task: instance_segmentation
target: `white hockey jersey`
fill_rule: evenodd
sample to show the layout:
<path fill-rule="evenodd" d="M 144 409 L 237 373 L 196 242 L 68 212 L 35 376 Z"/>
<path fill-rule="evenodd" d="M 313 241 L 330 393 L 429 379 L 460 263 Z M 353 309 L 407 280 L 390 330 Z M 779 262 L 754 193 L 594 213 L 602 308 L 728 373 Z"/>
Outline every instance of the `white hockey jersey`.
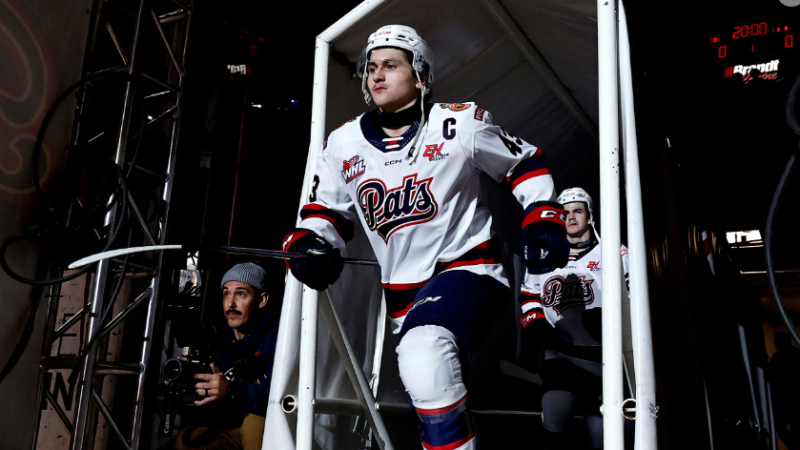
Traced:
<path fill-rule="evenodd" d="M 582 313 L 585 309 L 602 308 L 601 246 L 597 244 L 581 253 L 570 254 L 568 265 L 563 268 L 542 275 L 526 274 L 521 290 L 522 323 L 524 327 L 536 320 L 546 319 L 556 330 L 559 339 L 567 343 L 579 346 L 599 346 L 601 343 L 590 336 L 584 325 Z M 624 246 L 620 249 L 626 285 L 629 277 L 628 266 L 628 249 Z"/>
<path fill-rule="evenodd" d="M 308 204 L 302 208 L 299 227 L 318 233 L 340 250 L 351 237 L 354 221 L 361 221 L 381 268 L 381 276 L 390 317 L 398 320 L 404 316 L 413 301 L 413 294 L 438 272 L 455 269 L 490 275 L 507 285 L 500 262 L 493 257 L 491 216 L 481 199 L 479 175 L 483 171 L 496 181 L 506 183 L 524 208 L 533 202 L 555 199 L 554 186 L 542 151 L 493 124 L 489 112 L 472 103 L 438 103 L 431 106 L 414 154 L 408 159 L 409 147 L 419 126 L 417 120 L 403 136 L 389 137 L 374 123 L 373 113 L 363 114 L 347 122 L 331 133 L 318 158 L 313 187 Z"/>

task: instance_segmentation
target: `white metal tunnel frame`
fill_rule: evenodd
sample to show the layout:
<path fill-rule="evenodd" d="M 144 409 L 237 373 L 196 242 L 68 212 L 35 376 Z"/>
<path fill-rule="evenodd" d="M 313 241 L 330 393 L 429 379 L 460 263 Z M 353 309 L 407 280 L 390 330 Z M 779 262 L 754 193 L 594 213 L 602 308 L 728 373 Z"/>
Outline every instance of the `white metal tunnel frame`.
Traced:
<path fill-rule="evenodd" d="M 615 1 L 597 0 L 598 41 L 598 69 L 600 172 L 603 238 L 602 253 L 613 256 L 621 249 L 620 210 L 619 112 L 622 101 L 622 125 L 629 238 L 631 325 L 634 356 L 637 405 L 635 448 L 639 450 L 657 449 L 655 382 L 653 362 L 643 217 L 628 37 L 624 6 L 619 2 L 619 18 Z M 264 436 L 270 436 L 262 443 L 262 450 L 311 450 L 313 442 L 316 382 L 316 351 L 319 293 L 303 285 L 290 274 L 287 278 Z M 608 257 L 601 268 L 605 280 L 603 316 L 603 359 L 604 445 L 607 450 L 624 449 L 622 321 L 623 279 L 621 260 Z M 327 103 L 328 64 L 331 44 L 352 26 L 376 11 L 391 0 L 365 0 L 316 38 L 311 132 L 310 145 L 299 209 L 310 191 L 318 153 L 324 140 Z M 362 382 L 355 383 L 360 406 L 372 428 L 374 438 L 381 449 L 392 449 L 376 407 L 373 390 Z M 332 303 L 322 306 L 333 334 L 339 334 L 346 342 L 336 347 L 349 346 L 339 324 Z M 292 434 L 292 423 L 282 404 L 286 396 L 296 394 L 296 431 Z M 346 348 L 345 365 L 361 370 L 350 350 Z M 298 386 L 289 386 L 299 358 Z"/>

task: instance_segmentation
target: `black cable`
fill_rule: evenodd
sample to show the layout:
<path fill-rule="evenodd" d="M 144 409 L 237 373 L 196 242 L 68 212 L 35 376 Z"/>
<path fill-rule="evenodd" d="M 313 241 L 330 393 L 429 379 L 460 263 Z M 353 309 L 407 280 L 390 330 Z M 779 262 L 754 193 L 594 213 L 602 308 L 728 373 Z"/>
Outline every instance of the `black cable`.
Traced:
<path fill-rule="evenodd" d="M 41 124 L 39 130 L 32 154 L 32 175 L 34 188 L 37 198 L 42 199 L 46 202 L 49 210 L 54 216 L 56 212 L 53 206 L 42 192 L 39 177 L 38 167 L 40 155 L 45 134 L 54 115 L 60 105 L 71 95 L 73 91 L 92 82 L 102 80 L 119 78 L 126 79 L 131 79 L 127 73 L 111 72 L 113 73 L 100 73 L 94 74 L 84 77 L 80 80 L 72 85 L 59 96 L 51 106 Z"/>
<path fill-rule="evenodd" d="M 32 335 L 36 317 L 44 286 L 62 283 L 82 275 L 94 265 L 89 265 L 68 276 L 46 281 L 29 279 L 21 276 L 11 270 L 6 261 L 6 252 L 10 244 L 31 238 L 29 236 L 16 236 L 5 240 L 0 248 L 0 264 L 10 277 L 18 281 L 34 286 L 31 309 L 23 331 L 12 353 L 0 374 L 0 384 L 13 369 L 21 357 Z M 122 176 L 122 172 L 119 166 L 114 165 L 120 178 L 123 195 L 123 206 L 119 224 L 106 245 L 106 251 L 115 242 L 122 227 L 127 209 L 127 184 Z"/>
<path fill-rule="evenodd" d="M 798 76 L 790 90 L 789 96 L 787 100 L 786 111 L 786 116 L 787 122 L 791 130 L 800 137 L 800 125 L 795 118 L 795 104 L 800 86 L 800 73 Z"/>
<path fill-rule="evenodd" d="M 124 79 L 131 79 L 127 73 L 100 73 L 87 76 L 72 85 L 59 96 L 50 107 L 39 128 L 31 159 L 32 172 L 32 179 L 37 198 L 45 202 L 52 217 L 53 223 L 57 223 L 57 213 L 55 208 L 41 190 L 39 179 L 38 165 L 43 141 L 50 123 L 58 108 L 71 94 L 75 90 L 92 82 L 103 80 L 119 78 Z M 29 234 L 7 238 L 0 247 L 0 267 L 13 279 L 22 283 L 36 286 L 41 285 L 50 285 L 62 283 L 78 277 L 89 271 L 92 266 L 85 267 L 70 275 L 56 279 L 44 281 L 27 278 L 15 273 L 7 263 L 6 256 L 8 248 L 11 244 L 25 240 L 30 240 L 35 237 Z M 102 251 L 107 251 L 116 240 L 121 227 L 118 226 Z M 124 214 L 127 209 L 127 188 L 123 188 L 124 192 L 122 198 L 123 205 L 122 210 Z M 115 202 L 111 203 L 110 207 L 115 206 L 117 197 L 115 195 Z M 117 176 L 122 179 L 121 169 Z"/>
<path fill-rule="evenodd" d="M 767 220 L 765 232 L 765 254 L 766 266 L 769 284 L 782 318 L 792 336 L 796 343 L 800 344 L 800 339 L 791 320 L 786 311 L 777 286 L 773 264 L 772 245 L 773 220 L 781 199 L 787 181 L 793 170 L 795 159 L 795 152 L 790 157 L 788 163 L 781 178 L 772 201 Z"/>
<path fill-rule="evenodd" d="M 766 223 L 764 242 L 765 246 L 765 255 L 766 269 L 769 285 L 783 321 L 796 344 L 800 345 L 800 337 L 796 331 L 793 323 L 787 313 L 782 299 L 778 290 L 775 278 L 775 272 L 773 264 L 772 241 L 773 224 L 784 190 L 794 168 L 797 150 L 795 150 L 791 155 L 779 182 L 772 200 Z M 800 137 L 800 125 L 795 118 L 794 112 L 795 108 L 795 104 L 800 86 L 800 75 L 799 73 L 790 91 L 786 106 L 786 114 L 787 122 L 791 130 Z"/>
<path fill-rule="evenodd" d="M 12 278 L 22 283 L 37 286 L 47 286 L 61 283 L 71 280 L 80 276 L 87 272 L 94 265 L 88 265 L 69 275 L 55 279 L 49 280 L 39 280 L 27 278 L 18 274 L 11 269 L 6 259 L 8 247 L 12 244 L 20 241 L 33 239 L 33 236 L 24 235 L 7 238 L 0 247 L 0 267 Z M 122 204 L 120 220 L 102 251 L 107 251 L 116 241 L 123 224 L 124 215 L 128 213 L 128 189 L 121 169 L 115 163 L 114 166 L 120 181 L 121 199 Z"/>
<path fill-rule="evenodd" d="M 22 235 L 8 238 L 0 246 L 0 266 L 14 280 L 34 286 L 31 309 L 23 331 L 11 355 L 0 373 L 0 384 L 13 369 L 23 354 L 33 332 L 44 286 L 62 283 L 78 277 L 87 272 L 94 265 L 89 265 L 68 276 L 46 281 L 30 279 L 17 274 L 11 269 L 6 260 L 7 249 L 14 243 L 35 238 L 31 235 Z M 43 194 L 39 180 L 38 163 L 44 137 L 56 110 L 73 91 L 94 81 L 117 78 L 131 79 L 129 75 L 124 73 L 103 73 L 84 77 L 61 94 L 51 106 L 40 126 L 32 157 L 32 173 L 34 188 L 38 199 L 43 200 L 47 206 L 54 224 L 57 224 L 57 213 L 55 208 Z M 99 211 L 106 213 L 118 204 L 121 196 L 122 203 L 118 225 L 112 232 L 112 226 L 109 226 L 110 237 L 107 241 L 103 251 L 108 250 L 117 240 L 129 210 L 127 180 L 120 167 L 114 164 L 120 186 L 107 197 L 101 192 L 97 198 L 97 203 L 91 208 L 87 217 L 72 230 L 73 235 Z M 97 333 L 87 345 L 84 355 L 90 350 L 99 336 L 121 288 L 129 260 L 128 254 L 124 261 L 119 280 L 110 301 L 101 318 Z M 144 112 L 144 102 L 142 98 L 142 118 L 137 144 L 131 164 L 131 170 L 136 161 L 145 131 Z M 129 227 L 128 247 L 131 243 L 132 231 Z M 83 357 L 78 357 L 79 366 Z M 106 198 L 110 199 L 103 203 Z M 102 209 L 97 207 L 103 205 Z"/>

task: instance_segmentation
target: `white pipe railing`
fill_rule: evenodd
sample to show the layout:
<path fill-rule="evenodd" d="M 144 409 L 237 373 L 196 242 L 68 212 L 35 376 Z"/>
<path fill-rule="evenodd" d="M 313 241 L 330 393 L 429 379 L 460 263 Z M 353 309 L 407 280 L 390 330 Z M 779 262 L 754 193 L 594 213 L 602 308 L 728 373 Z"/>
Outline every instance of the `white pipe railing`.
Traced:
<path fill-rule="evenodd" d="M 369 15 L 375 12 L 381 7 L 390 2 L 392 0 L 365 0 L 358 5 L 344 16 L 321 33 L 318 38 L 330 44 L 345 32 L 351 27 Z"/>
<path fill-rule="evenodd" d="M 311 449 L 313 437 L 315 381 L 316 339 L 318 307 L 318 292 L 303 285 L 288 273 L 275 358 L 278 363 L 274 365 L 264 436 L 271 437 L 262 441 L 262 450 Z M 299 207 L 304 205 L 311 189 L 319 149 L 324 141 L 327 94 L 327 73 L 330 44 L 317 38 L 313 95 L 311 137 Z M 288 383 L 298 358 L 300 358 L 296 396 L 297 406 L 296 432 L 297 440 L 296 446 L 289 419 L 283 411 L 281 403 L 285 396 L 292 393 Z"/>
<path fill-rule="evenodd" d="M 313 441 L 314 415 L 313 403 L 316 390 L 316 337 L 318 317 L 318 292 L 303 285 L 290 274 L 288 274 L 276 353 L 276 363 L 274 367 L 264 436 L 270 436 L 262 442 L 262 450 L 311 450 Z M 312 110 L 311 136 L 303 186 L 298 210 L 304 205 L 311 189 L 318 154 L 324 141 L 326 125 L 328 70 L 329 56 L 331 43 L 353 25 L 375 11 L 390 0 L 365 0 L 318 36 L 316 40 Z M 291 431 L 291 423 L 281 407 L 281 402 L 286 395 L 291 394 L 289 384 L 294 368 L 294 362 L 300 357 L 297 392 L 296 446 Z M 297 305 L 303 305 L 300 312 Z M 297 332 L 300 328 L 299 339 Z"/>
<path fill-rule="evenodd" d="M 636 386 L 635 393 L 636 403 L 635 450 L 655 450 L 657 446 L 656 418 L 658 409 L 656 401 L 654 364 L 647 271 L 647 250 L 644 232 L 644 223 L 633 92 L 629 41 L 626 15 L 624 5 L 619 2 L 619 70 L 623 143 L 623 152 L 625 164 L 625 183 L 629 256 L 630 296 L 630 312 Z"/>
<path fill-rule="evenodd" d="M 289 394 L 295 392 L 295 386 L 290 386 L 291 376 L 296 366 L 299 341 L 298 331 L 300 323 L 300 301 L 303 285 L 290 274 L 288 274 L 279 324 L 278 337 L 276 347 L 264 435 L 271 437 L 262 441 L 262 450 L 294 449 L 294 437 L 288 415 L 284 413 L 281 404 L 284 397 Z"/>
<path fill-rule="evenodd" d="M 297 402 L 296 450 L 311 450 L 313 441 L 314 413 L 314 400 L 316 393 L 316 363 L 318 308 L 319 292 L 303 285 L 302 294 L 302 306 L 300 330 L 300 345 Z M 318 37 L 316 41 L 315 58 L 311 133 L 307 167 L 310 171 L 305 174 L 303 198 L 301 197 L 301 208 L 312 185 L 319 150 L 324 142 L 327 100 L 328 65 L 330 44 Z"/>
<path fill-rule="evenodd" d="M 624 420 L 622 408 L 623 395 L 622 314 L 622 266 L 619 254 L 621 246 L 620 213 L 618 89 L 617 76 L 617 42 L 615 0 L 597 0 L 598 41 L 598 72 L 601 222 L 603 234 L 601 249 L 604 256 L 602 264 L 603 290 L 602 325 L 604 450 L 622 450 L 624 446 Z"/>

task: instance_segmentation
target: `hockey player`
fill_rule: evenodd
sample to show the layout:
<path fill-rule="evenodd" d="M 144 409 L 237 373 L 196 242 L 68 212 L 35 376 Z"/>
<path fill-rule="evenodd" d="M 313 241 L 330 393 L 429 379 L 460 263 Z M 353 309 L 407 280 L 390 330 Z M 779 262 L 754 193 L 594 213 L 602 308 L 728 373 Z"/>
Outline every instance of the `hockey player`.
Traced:
<path fill-rule="evenodd" d="M 567 237 L 570 244 L 569 262 L 565 267 L 543 274 L 527 274 L 521 290 L 523 337 L 523 364 L 533 371 L 539 370 L 543 382 L 542 413 L 543 426 L 549 433 L 546 448 L 563 448 L 573 436 L 565 434 L 570 428 L 575 413 L 584 415 L 590 447 L 602 448 L 602 419 L 600 415 L 602 388 L 601 313 L 602 301 L 601 249 L 594 225 L 592 197 L 582 188 L 571 188 L 563 191 L 556 200 L 565 208 Z M 627 250 L 623 245 L 621 252 L 625 277 L 629 278 Z"/>
<path fill-rule="evenodd" d="M 551 271 L 565 264 L 569 250 L 565 235 L 563 209 L 554 200 L 553 182 L 542 151 L 493 124 L 490 113 L 472 103 L 425 103 L 434 79 L 433 51 L 412 27 L 390 24 L 371 34 L 359 58 L 358 70 L 367 104 L 372 99 L 379 108 L 348 121 L 330 134 L 319 156 L 309 203 L 301 209 L 301 224 L 285 236 L 282 249 L 305 253 L 307 257 L 288 261 L 294 277 L 316 290 L 324 290 L 338 278 L 343 265 L 340 252 L 353 234 L 355 221 L 361 222 L 379 262 L 389 317 L 402 338 L 397 348 L 400 375 L 419 418 L 424 448 L 477 449 L 479 440 L 467 411 L 467 393 L 461 363 L 479 343 L 482 331 L 488 330 L 509 292 L 491 227 L 493 219 L 480 197 L 479 172 L 507 185 L 525 209 L 523 224 L 523 256 L 532 273 Z"/>

